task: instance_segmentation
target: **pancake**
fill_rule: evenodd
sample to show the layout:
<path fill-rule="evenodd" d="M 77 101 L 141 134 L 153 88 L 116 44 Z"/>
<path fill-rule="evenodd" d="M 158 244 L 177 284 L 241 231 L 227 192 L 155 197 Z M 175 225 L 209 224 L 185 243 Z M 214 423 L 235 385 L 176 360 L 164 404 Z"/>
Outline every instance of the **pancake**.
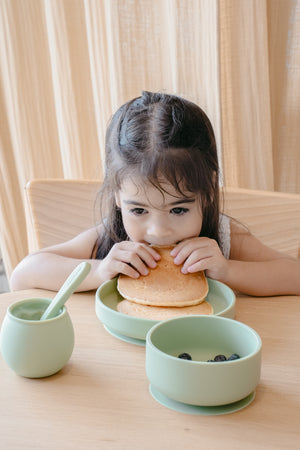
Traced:
<path fill-rule="evenodd" d="M 213 315 L 213 308 L 208 302 L 204 301 L 198 305 L 183 307 L 162 307 L 143 305 L 132 302 L 125 299 L 118 303 L 117 308 L 118 311 L 124 314 L 136 317 L 145 319 L 158 320 L 163 320 L 184 315 Z"/>
<path fill-rule="evenodd" d="M 119 275 L 117 284 L 117 288 L 120 294 L 126 299 L 138 304 L 154 306 L 177 307 L 196 305 L 204 301 L 208 293 L 208 284 L 204 272 L 200 271 L 196 273 L 182 274 L 180 266 L 174 264 L 173 258 L 170 254 L 172 247 L 154 247 L 157 252 L 161 254 L 161 259 L 158 263 L 156 269 L 150 269 L 148 275 L 134 279 L 123 274 Z"/>

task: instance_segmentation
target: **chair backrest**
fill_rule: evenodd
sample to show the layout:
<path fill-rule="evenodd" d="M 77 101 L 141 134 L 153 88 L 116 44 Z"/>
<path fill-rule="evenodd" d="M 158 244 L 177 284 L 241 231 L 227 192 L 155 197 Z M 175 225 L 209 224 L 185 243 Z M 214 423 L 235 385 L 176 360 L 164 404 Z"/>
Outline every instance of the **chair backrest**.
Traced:
<path fill-rule="evenodd" d="M 247 226 L 252 233 L 268 246 L 297 258 L 300 258 L 300 195 L 275 192 L 253 190 L 237 188 L 224 188 L 224 209 L 230 216 L 235 218 Z"/>
<path fill-rule="evenodd" d="M 101 186 L 101 181 L 66 180 L 62 179 L 38 179 L 27 183 L 26 190 L 28 205 L 28 216 L 27 220 L 28 226 L 29 252 L 70 239 L 96 223 L 95 208 L 94 204 L 97 192 Z M 295 257 L 300 257 L 300 195 L 234 188 L 227 188 L 222 191 L 224 195 L 224 209 L 226 213 L 248 226 L 251 232 L 271 247 Z"/>
<path fill-rule="evenodd" d="M 74 180 L 60 179 L 36 179 L 29 182 L 25 188 L 27 201 L 27 232 L 30 252 L 71 239 L 82 231 L 96 224 L 95 205 L 97 191 L 101 188 L 101 181 Z"/>

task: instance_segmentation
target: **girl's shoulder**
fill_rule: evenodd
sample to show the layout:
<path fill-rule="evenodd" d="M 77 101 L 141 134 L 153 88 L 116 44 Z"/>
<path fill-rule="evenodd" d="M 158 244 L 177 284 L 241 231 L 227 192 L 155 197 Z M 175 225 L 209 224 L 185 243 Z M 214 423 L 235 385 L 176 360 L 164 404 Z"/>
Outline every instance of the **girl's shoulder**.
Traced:
<path fill-rule="evenodd" d="M 240 241 L 245 235 L 251 235 L 247 227 L 241 223 L 237 220 L 225 214 L 221 213 L 219 217 L 219 238 L 220 242 L 219 244 L 222 252 L 226 259 L 229 259 L 231 255 L 234 251 L 234 249 Z"/>

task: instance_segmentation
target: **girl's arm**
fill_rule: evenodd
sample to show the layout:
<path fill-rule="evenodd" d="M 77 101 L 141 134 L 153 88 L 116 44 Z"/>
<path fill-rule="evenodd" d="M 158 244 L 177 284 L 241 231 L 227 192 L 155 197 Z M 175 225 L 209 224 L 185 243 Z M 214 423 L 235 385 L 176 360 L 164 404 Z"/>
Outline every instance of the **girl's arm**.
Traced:
<path fill-rule="evenodd" d="M 136 278 L 141 274 L 146 275 L 150 268 L 156 267 L 156 261 L 160 259 L 160 255 L 148 245 L 129 241 L 125 241 L 115 244 L 103 260 L 95 260 L 93 254 L 98 237 L 103 230 L 101 225 L 88 230 L 80 234 L 74 238 L 64 243 L 45 248 L 29 255 L 22 260 L 13 271 L 10 281 L 12 290 L 21 290 L 25 289 L 38 288 L 57 291 L 62 285 L 71 272 L 80 262 L 87 261 L 91 264 L 91 270 L 87 276 L 80 285 L 77 291 L 84 291 L 97 289 L 103 282 L 112 279 L 120 273 Z"/>
<path fill-rule="evenodd" d="M 216 241 L 205 237 L 194 237 L 181 242 L 171 251 L 175 264 L 182 264 L 182 273 L 195 272 L 202 270 L 206 271 L 206 275 L 211 278 L 223 282 L 236 291 L 255 296 L 294 295 L 300 295 L 300 260 L 296 259 L 267 247 L 250 233 L 246 228 L 231 221 L 231 243 L 230 260 L 225 259 Z"/>
<path fill-rule="evenodd" d="M 83 291 L 97 288 L 101 283 L 98 272 L 99 260 L 92 259 L 92 254 L 94 246 L 98 237 L 99 228 L 95 227 L 84 232 L 72 239 L 64 243 L 48 247 L 28 255 L 18 264 L 12 273 L 10 280 L 11 290 L 17 290 L 39 288 L 57 291 L 72 271 L 80 262 L 87 261 L 92 265 L 91 270 L 86 278 L 81 284 L 78 290 Z"/>

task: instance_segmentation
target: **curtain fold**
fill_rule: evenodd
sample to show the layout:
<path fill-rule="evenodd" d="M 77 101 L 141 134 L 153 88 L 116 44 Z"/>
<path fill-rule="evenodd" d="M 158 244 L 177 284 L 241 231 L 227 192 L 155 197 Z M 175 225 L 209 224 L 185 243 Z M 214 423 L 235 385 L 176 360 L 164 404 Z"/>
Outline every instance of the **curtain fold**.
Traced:
<path fill-rule="evenodd" d="M 249 8 L 249 2 L 244 0 L 225 0 L 220 3 L 220 24 L 221 30 L 220 51 L 222 123 L 223 135 L 223 157 L 225 177 L 225 182 L 233 186 L 274 190 L 274 171 L 272 153 L 271 111 L 270 98 L 268 39 L 267 14 L 267 6 L 265 2 L 258 0 L 250 2 L 253 7 Z"/>
<path fill-rule="evenodd" d="M 222 170 L 222 182 L 228 186 L 300 193 L 299 167 L 300 71 L 300 0 L 0 0 L 0 196 L 0 244 L 7 275 L 28 252 L 26 233 L 26 206 L 24 198 L 24 187 L 28 180 L 35 178 L 57 178 L 102 179 L 105 131 L 111 115 L 121 104 L 145 90 L 162 91 L 182 95 L 199 104 L 206 111 L 214 126 Z"/>
<path fill-rule="evenodd" d="M 274 171 L 274 190 L 300 193 L 300 132 L 299 128 L 300 118 L 300 6 L 299 0 L 268 0 L 267 4 L 268 16 L 269 53 L 270 69 L 270 80 L 271 116 L 272 134 L 272 148 Z"/>

